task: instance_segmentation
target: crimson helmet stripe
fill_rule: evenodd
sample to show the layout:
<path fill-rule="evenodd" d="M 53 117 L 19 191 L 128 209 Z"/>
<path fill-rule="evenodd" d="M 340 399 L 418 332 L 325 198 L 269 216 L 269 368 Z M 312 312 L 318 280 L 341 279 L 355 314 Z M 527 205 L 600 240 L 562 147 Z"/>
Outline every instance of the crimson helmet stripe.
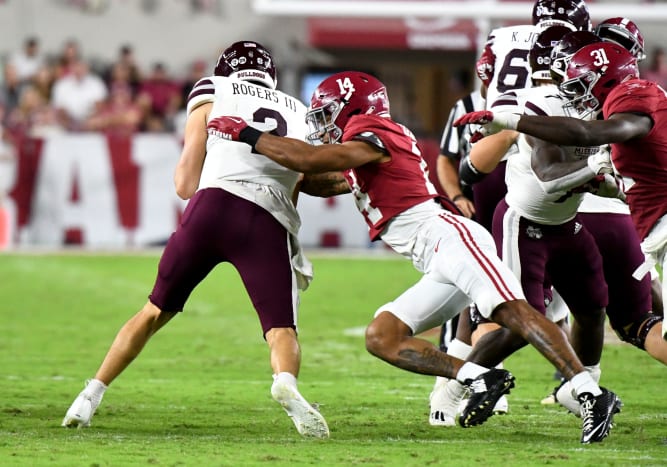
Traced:
<path fill-rule="evenodd" d="M 371 75 L 360 71 L 344 71 L 330 76 L 322 81 L 312 94 L 309 110 L 306 116 L 306 120 L 311 130 L 307 139 L 313 142 L 322 141 L 325 136 L 328 143 L 338 142 L 342 137 L 344 129 L 351 115 L 360 114 L 389 116 L 389 102 L 385 86 L 378 79 Z"/>

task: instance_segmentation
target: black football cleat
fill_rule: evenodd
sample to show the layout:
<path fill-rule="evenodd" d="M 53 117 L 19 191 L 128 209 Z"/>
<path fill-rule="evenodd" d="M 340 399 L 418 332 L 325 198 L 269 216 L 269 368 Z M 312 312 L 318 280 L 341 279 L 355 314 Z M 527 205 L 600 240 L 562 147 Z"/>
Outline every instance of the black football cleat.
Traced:
<path fill-rule="evenodd" d="M 459 424 L 465 428 L 482 424 L 493 415 L 496 403 L 504 394 L 508 394 L 515 385 L 515 378 L 508 370 L 493 368 L 472 380 L 467 380 L 466 383 L 470 388 L 470 394 L 468 403 L 462 412 L 459 418 Z"/>
<path fill-rule="evenodd" d="M 581 415 L 583 420 L 581 442 L 583 444 L 589 444 L 595 442 L 600 442 L 609 435 L 613 421 L 613 416 L 621 411 L 622 403 L 616 394 L 604 388 L 600 388 L 603 393 L 595 397 L 590 393 L 583 393 L 577 396 L 581 406 Z"/>

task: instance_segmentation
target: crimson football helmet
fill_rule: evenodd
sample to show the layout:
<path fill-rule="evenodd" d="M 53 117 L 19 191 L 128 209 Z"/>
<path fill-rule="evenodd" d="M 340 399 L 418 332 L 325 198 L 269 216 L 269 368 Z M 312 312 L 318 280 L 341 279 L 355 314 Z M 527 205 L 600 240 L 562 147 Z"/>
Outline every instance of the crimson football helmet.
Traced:
<path fill-rule="evenodd" d="M 267 49 L 259 43 L 252 41 L 239 41 L 228 47 L 220 56 L 214 69 L 214 75 L 233 77 L 246 81 L 258 83 L 271 89 L 275 89 L 277 84 L 276 69 L 271 55 Z"/>
<path fill-rule="evenodd" d="M 534 4 L 532 14 L 532 24 L 544 28 L 556 25 L 560 25 L 568 27 L 572 30 L 582 30 L 591 31 L 591 25 L 590 16 L 587 6 L 583 0 L 537 0 Z"/>
<path fill-rule="evenodd" d="M 560 25 L 556 25 L 543 30 L 537 37 L 529 53 L 529 62 L 531 70 L 531 77 L 535 80 L 552 80 L 550 71 L 551 59 L 551 54 L 553 49 L 560 41 L 564 35 L 571 32 L 570 28 Z"/>
<path fill-rule="evenodd" d="M 573 55 L 569 62 L 565 79 L 560 86 L 561 93 L 569 100 L 564 106 L 569 111 L 573 110 L 580 118 L 586 118 L 599 112 L 612 89 L 629 78 L 637 78 L 639 74 L 636 58 L 626 49 L 617 44 L 609 42 L 600 42 L 585 46 Z"/>
<path fill-rule="evenodd" d="M 332 144 L 340 141 L 345 127 L 350 117 L 358 114 L 388 116 L 390 106 L 385 86 L 376 78 L 368 74 L 357 71 L 346 71 L 331 75 L 320 83 L 313 93 L 308 111 L 306 115 L 306 120 L 311 131 L 306 138 L 312 143 L 324 142 Z"/>
<path fill-rule="evenodd" d="M 564 35 L 556 46 L 552 49 L 551 56 L 551 66 L 550 70 L 552 79 L 559 84 L 564 80 L 569 61 L 573 54 L 586 45 L 601 42 L 601 39 L 595 34 L 589 31 L 573 31 Z"/>
<path fill-rule="evenodd" d="M 626 48 L 632 55 L 636 57 L 637 61 L 641 61 L 645 59 L 646 55 L 644 51 L 644 38 L 636 24 L 632 21 L 626 18 L 620 17 L 615 17 L 604 20 L 596 26 L 594 32 L 603 40 L 616 43 Z"/>

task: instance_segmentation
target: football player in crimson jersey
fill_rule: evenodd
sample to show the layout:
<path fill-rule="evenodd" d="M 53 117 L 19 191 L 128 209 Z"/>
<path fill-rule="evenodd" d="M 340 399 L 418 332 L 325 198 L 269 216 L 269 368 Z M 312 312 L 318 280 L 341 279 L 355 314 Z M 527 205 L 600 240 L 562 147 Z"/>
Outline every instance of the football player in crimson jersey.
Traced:
<path fill-rule="evenodd" d="M 366 331 L 366 347 L 369 352 L 392 365 L 412 372 L 453 378 L 470 386 L 470 401 L 459 418 L 459 424 L 466 427 L 482 423 L 491 415 L 495 402 L 514 385 L 513 376 L 505 370 L 484 368 L 470 360 L 465 362 L 447 355 L 430 342 L 414 336 L 449 319 L 473 301 L 482 315 L 507 327 L 532 344 L 573 383 L 580 399 L 590 401 L 591 415 L 584 420 L 584 433 L 593 434 L 582 442 L 598 442 L 607 437 L 618 400 L 614 394 L 599 387 L 584 368 L 559 329 L 526 302 L 517 279 L 496 255 L 493 238 L 481 225 L 455 213 L 440 202 L 426 172 L 426 165 L 416 140 L 410 130 L 391 119 L 385 86 L 374 77 L 356 70 L 334 74 L 323 81 L 313 93 L 307 119 L 312 129 L 309 140 L 325 144 L 309 145 L 302 141 L 261 132 L 235 116 L 220 117 L 209 122 L 209 132 L 222 138 L 247 143 L 252 149 L 293 170 L 309 174 L 325 173 L 323 178 L 339 183 L 344 179 L 352 192 L 359 210 L 366 220 L 371 240 L 382 240 L 394 250 L 409 259 L 423 275 L 419 282 L 391 302 L 381 306 Z M 315 175 L 312 185 L 305 179 L 302 190 L 317 194 Z"/>
<path fill-rule="evenodd" d="M 484 48 L 476 64 L 476 72 L 482 83 L 481 94 L 486 100 L 486 105 L 490 105 L 504 92 L 532 87 L 530 66 L 528 58 L 529 52 L 538 34 L 543 30 L 552 26 L 565 27 L 573 31 L 590 29 L 590 17 L 585 2 L 581 0 L 536 0 L 532 7 L 532 24 L 507 26 L 494 29 L 489 34 Z M 492 231 L 494 213 L 497 205 L 504 197 L 507 191 L 505 183 L 506 159 L 518 151 L 517 145 L 512 145 L 503 158 L 488 175 L 468 188 L 472 193 L 475 220 L 482 224 L 488 231 Z M 464 319 L 459 320 L 460 329 L 451 351 L 457 352 L 457 356 L 464 357 L 471 348 L 467 343 L 473 341 L 477 337 L 469 335 L 471 331 L 479 330 L 479 334 L 495 328 L 487 323 L 474 321 L 471 326 L 466 326 L 470 320 Z M 456 203 L 460 208 L 469 210 L 467 199 L 461 199 Z M 506 400 L 502 400 L 497 408 L 500 413 L 507 412 Z M 445 397 L 434 395 L 430 399 L 445 401 Z"/>
<path fill-rule="evenodd" d="M 571 173 L 567 169 L 557 177 L 552 174 L 561 157 L 557 152 L 555 161 L 549 156 L 550 144 L 534 138 L 521 137 L 520 152 L 508 160 L 508 195 L 497 209 L 494 230 L 496 241 L 502 240 L 503 258 L 511 265 L 519 262 L 523 288 L 532 305 L 540 309 L 541 296 L 533 285 L 541 270 L 548 270 L 550 280 L 563 295 L 575 318 L 572 328 L 580 337 L 573 334 L 572 344 L 587 367 L 599 381 L 599 364 L 603 333 L 602 322 L 598 330 L 598 345 L 594 352 L 582 353 L 580 343 L 594 344 L 594 334 L 590 334 L 590 326 L 582 327 L 581 299 L 591 300 L 599 290 L 605 293 L 608 283 L 609 301 L 606 310 L 611 326 L 622 339 L 648 352 L 653 357 L 667 365 L 667 344 L 658 333 L 660 317 L 651 312 L 651 284 L 648 276 L 637 282 L 631 274 L 643 261 L 639 238 L 634 230 L 627 205 L 614 197 L 621 193 L 615 179 L 609 176 L 609 198 L 582 191 L 587 186 L 600 193 L 600 185 L 588 183 L 596 174 L 586 149 L 568 145 L 563 151 L 578 150 L 567 160 L 586 159 L 590 168 L 582 167 Z M 516 94 L 527 103 L 524 108 L 502 110 L 531 115 L 563 115 L 563 98 L 551 80 L 549 61 L 553 40 L 548 36 L 553 27 L 540 34 L 530 54 L 534 77 L 542 82 L 542 86 Z M 473 164 L 482 167 L 498 158 L 519 133 L 507 130 L 477 142 L 470 156 Z M 557 401 L 578 415 L 579 403 L 569 395 L 569 384 L 563 384 L 555 394 Z M 553 224 L 565 213 L 583 227 L 576 232 L 554 230 Z M 555 200 L 567 182 L 576 191 L 550 205 L 549 198 Z M 525 226 L 515 229 L 525 223 L 530 223 L 533 237 L 538 231 L 542 237 L 526 238 Z M 558 272 L 558 263 L 564 259 L 568 264 L 565 273 Z M 554 244 L 559 246 L 556 256 L 550 258 Z M 586 277 L 576 278 L 577 272 L 587 270 Z M 572 292 L 583 285 L 584 289 L 572 296 Z M 560 307 L 565 316 L 569 315 L 567 307 Z M 513 96 L 508 93 L 502 101 L 509 101 Z M 546 266 L 536 267 L 541 264 L 542 258 L 546 258 Z M 495 335 L 489 338 L 495 343 L 500 338 Z M 499 112 L 501 107 L 497 106 L 491 109 Z M 589 245 L 581 245 L 587 237 Z M 493 344 L 487 350 L 493 353 Z M 547 310 L 553 310 L 553 304 Z"/>
<path fill-rule="evenodd" d="M 472 113 L 461 118 L 457 124 L 484 123 L 487 132 L 492 133 L 508 127 L 556 144 L 570 145 L 574 144 L 593 145 L 611 143 L 614 168 L 628 181 L 625 193 L 635 227 L 641 240 L 646 262 L 635 271 L 635 278 L 639 280 L 657 263 L 663 271 L 667 270 L 667 98 L 664 89 L 655 83 L 640 79 L 636 59 L 624 48 L 612 43 L 604 42 L 585 46 L 571 57 L 561 89 L 570 98 L 570 106 L 578 111 L 596 113 L 601 111 L 603 119 L 584 121 L 577 118 L 533 116 L 487 112 Z M 630 338 L 637 338 L 644 329 L 627 329 Z M 667 297 L 667 282 L 663 276 L 662 297 Z M 663 319 L 662 326 L 662 337 L 667 339 L 667 327 Z M 659 332 L 654 324 L 647 333 Z"/>
<path fill-rule="evenodd" d="M 273 372 L 271 395 L 287 412 L 301 436 L 327 439 L 329 431 L 326 421 L 299 393 L 296 380 L 300 366 L 300 350 L 296 332 L 297 322 L 298 289 L 305 289 L 312 275 L 310 264 L 303 258 L 297 240 L 300 222 L 292 197 L 300 175 L 250 151 L 248 147 L 207 135 L 207 123 L 218 116 L 235 112 L 278 134 L 304 139 L 307 128 L 304 120 L 306 108 L 299 100 L 276 90 L 276 71 L 272 56 L 264 46 L 252 41 L 240 41 L 229 46 L 221 55 L 211 76 L 203 78 L 195 84 L 188 98 L 184 145 L 174 179 L 177 194 L 184 199 L 190 199 L 178 228 L 170 238 L 161 257 L 154 286 L 145 306 L 122 327 L 97 372 L 69 408 L 62 423 L 66 427 L 88 426 L 108 386 L 138 355 L 151 336 L 182 311 L 191 292 L 218 263 L 229 262 L 238 270 L 258 316 L 264 337 L 270 349 L 270 362 Z"/>

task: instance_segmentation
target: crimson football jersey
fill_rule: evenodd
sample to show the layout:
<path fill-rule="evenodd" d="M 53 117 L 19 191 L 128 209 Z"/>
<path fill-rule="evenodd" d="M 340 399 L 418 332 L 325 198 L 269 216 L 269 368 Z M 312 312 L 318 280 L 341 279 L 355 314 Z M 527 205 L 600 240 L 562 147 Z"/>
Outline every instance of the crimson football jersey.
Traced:
<path fill-rule="evenodd" d="M 612 160 L 617 171 L 625 177 L 631 179 L 630 185 L 626 187 L 626 194 L 632 217 L 641 239 L 645 238 L 658 219 L 667 213 L 667 96 L 662 88 L 655 83 L 639 79 L 633 79 L 617 85 L 610 93 L 605 101 L 603 112 L 605 118 L 617 113 L 635 113 L 648 115 L 654 122 L 652 129 L 645 137 L 612 144 Z"/>
<path fill-rule="evenodd" d="M 391 160 L 384 163 L 370 163 L 345 171 L 345 176 L 354 196 L 357 207 L 364 217 L 369 227 L 370 240 L 376 240 L 388 222 L 402 212 L 425 201 L 438 197 L 438 193 L 428 177 L 428 170 L 426 162 L 422 157 L 417 141 L 410 130 L 388 118 L 371 115 L 356 115 L 350 119 L 344 130 L 343 141 L 358 140 L 366 141 L 377 146 L 390 156 Z"/>

